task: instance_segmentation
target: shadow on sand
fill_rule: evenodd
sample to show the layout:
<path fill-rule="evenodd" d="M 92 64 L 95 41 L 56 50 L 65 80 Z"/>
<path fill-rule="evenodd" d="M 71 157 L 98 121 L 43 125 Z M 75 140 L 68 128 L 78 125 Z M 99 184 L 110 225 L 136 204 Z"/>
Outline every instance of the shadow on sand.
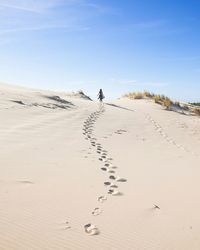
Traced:
<path fill-rule="evenodd" d="M 135 112 L 134 110 L 120 106 L 113 104 L 109 103 L 105 103 L 105 105 L 107 105 L 117 108 L 123 109 L 128 111 Z"/>

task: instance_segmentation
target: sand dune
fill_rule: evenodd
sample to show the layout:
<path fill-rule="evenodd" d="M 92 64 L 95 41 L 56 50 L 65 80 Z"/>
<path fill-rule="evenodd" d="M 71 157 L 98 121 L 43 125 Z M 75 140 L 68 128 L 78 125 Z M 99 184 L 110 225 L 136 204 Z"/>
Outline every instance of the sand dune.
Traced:
<path fill-rule="evenodd" d="M 146 100 L 136 100 L 120 99 L 104 105 L 91 101 L 82 95 L 38 90 L 33 90 L 5 85 L 0 85 L 0 110 L 1 114 L 0 133 L 0 198 L 1 202 L 0 211 L 0 250 L 42 250 L 46 249 L 51 250 L 92 250 L 146 250 L 200 250 L 200 226 L 199 221 L 200 201 L 199 197 L 200 161 L 200 119 L 196 116 L 188 116 L 165 110 L 160 106 Z"/>

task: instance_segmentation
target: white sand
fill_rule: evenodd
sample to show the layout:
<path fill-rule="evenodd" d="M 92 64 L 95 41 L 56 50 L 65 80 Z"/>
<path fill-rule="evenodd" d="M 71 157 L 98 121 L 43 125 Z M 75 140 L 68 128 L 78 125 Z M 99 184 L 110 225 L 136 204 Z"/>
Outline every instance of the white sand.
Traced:
<path fill-rule="evenodd" d="M 124 99 L 113 102 L 116 106 L 105 105 L 98 119 L 94 116 L 94 126 L 92 130 L 93 135 L 101 145 L 101 154 L 97 153 L 97 145 L 91 146 L 91 140 L 86 140 L 83 134 L 83 124 L 93 112 L 100 111 L 97 103 L 82 99 L 70 97 L 65 94 L 46 91 L 31 90 L 0 84 L 0 153 L 0 250 L 7 250 L 84 250 L 200 250 L 200 244 L 200 144 L 200 118 L 163 110 L 161 106 L 142 100 L 131 101 Z M 114 159 L 109 161 L 116 169 L 108 167 L 107 171 L 101 170 L 105 163 L 99 160 L 103 150 L 107 150 L 105 157 Z M 109 188 L 103 184 L 107 181 L 119 186 L 112 194 L 107 194 Z M 110 175 L 126 178 L 128 182 L 118 182 L 108 179 Z M 108 200 L 98 201 L 99 196 L 105 196 Z M 117 173 L 108 173 L 109 169 Z M 12 101 L 22 101 L 21 104 Z M 154 204 L 161 208 L 154 208 Z"/>

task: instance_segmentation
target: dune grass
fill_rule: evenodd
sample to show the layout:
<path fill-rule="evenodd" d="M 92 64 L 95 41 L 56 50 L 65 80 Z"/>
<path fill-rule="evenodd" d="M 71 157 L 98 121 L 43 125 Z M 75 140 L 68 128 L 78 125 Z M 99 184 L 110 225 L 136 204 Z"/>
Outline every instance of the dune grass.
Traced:
<path fill-rule="evenodd" d="M 190 103 L 191 105 L 200 107 L 200 103 L 196 102 L 198 103 Z"/>
<path fill-rule="evenodd" d="M 163 106 L 168 110 L 170 110 L 173 105 L 177 105 L 175 106 L 181 105 L 178 102 L 174 103 L 171 99 L 164 95 L 157 95 L 147 91 L 143 91 L 145 92 L 134 92 L 126 94 L 124 97 L 126 97 L 130 99 L 150 99 L 154 100 L 154 102 Z"/>
<path fill-rule="evenodd" d="M 199 116 L 200 116 L 200 108 L 195 108 L 194 111 L 195 114 Z"/>
<path fill-rule="evenodd" d="M 178 110 L 183 111 L 187 111 L 192 114 L 200 116 L 200 103 L 181 103 L 177 101 L 173 101 L 168 97 L 164 95 L 160 95 L 152 93 L 148 91 L 145 91 L 141 92 L 132 92 L 125 95 L 123 96 L 132 100 L 135 99 L 147 99 L 152 100 L 156 103 L 163 106 L 167 110 L 172 110 L 172 108 L 176 111 Z"/>

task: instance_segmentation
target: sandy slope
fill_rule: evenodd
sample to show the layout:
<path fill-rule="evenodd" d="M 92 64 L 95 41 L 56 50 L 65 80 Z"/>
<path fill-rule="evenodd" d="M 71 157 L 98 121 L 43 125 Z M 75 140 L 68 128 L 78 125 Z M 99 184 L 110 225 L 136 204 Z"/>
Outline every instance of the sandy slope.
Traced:
<path fill-rule="evenodd" d="M 144 100 L 136 101 L 118 100 L 102 108 L 96 103 L 78 98 L 70 97 L 63 93 L 57 93 L 46 91 L 38 91 L 0 85 L 0 110 L 1 114 L 0 133 L 0 202 L 0 249 L 11 250 L 42 250 L 46 249 L 89 250 L 146 250 L 200 250 L 200 225 L 199 221 L 200 201 L 200 167 L 200 119 L 196 117 L 186 116 L 163 110 L 160 106 Z M 105 186 L 103 182 L 112 182 L 117 185 L 121 195 L 115 196 L 106 192 L 117 189 Z M 91 231 L 97 233 L 97 229 L 90 231 L 91 227 L 87 227 L 85 233 L 84 226 L 90 222 L 100 230 L 98 235 L 90 236 Z M 109 179 L 111 175 L 127 179 L 126 183 Z M 104 196 L 108 199 L 103 202 L 97 201 L 100 196 Z M 100 168 L 106 168 L 117 173 L 108 173 Z M 161 207 L 156 209 L 153 204 Z"/>

